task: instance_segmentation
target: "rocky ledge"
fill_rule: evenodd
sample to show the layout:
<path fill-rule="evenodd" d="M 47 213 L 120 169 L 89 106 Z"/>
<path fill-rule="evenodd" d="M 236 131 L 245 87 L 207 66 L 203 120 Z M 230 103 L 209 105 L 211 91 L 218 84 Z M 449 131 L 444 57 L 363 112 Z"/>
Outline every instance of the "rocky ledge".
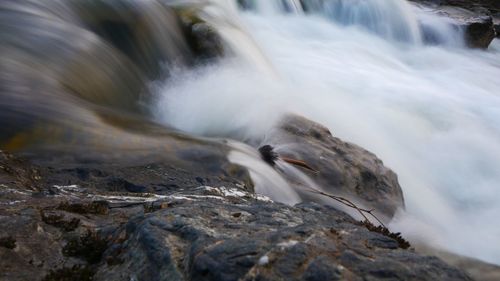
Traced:
<path fill-rule="evenodd" d="M 339 210 L 314 203 L 302 203 L 295 206 L 284 205 L 254 193 L 236 180 L 224 178 L 210 178 L 179 170 L 167 164 L 108 166 L 88 163 L 68 164 L 66 158 L 52 161 L 22 160 L 2 152 L 0 159 L 0 280 L 195 280 L 430 280 L 471 280 L 466 274 L 435 257 L 418 254 L 398 235 L 379 227 L 359 222 Z"/>
<path fill-rule="evenodd" d="M 432 7 L 436 13 L 452 18 L 457 22 L 457 27 L 464 30 L 465 40 L 466 44 L 472 48 L 487 49 L 496 36 L 500 36 L 500 2 L 495 0 L 411 0 L 411 1 L 427 7 Z"/>

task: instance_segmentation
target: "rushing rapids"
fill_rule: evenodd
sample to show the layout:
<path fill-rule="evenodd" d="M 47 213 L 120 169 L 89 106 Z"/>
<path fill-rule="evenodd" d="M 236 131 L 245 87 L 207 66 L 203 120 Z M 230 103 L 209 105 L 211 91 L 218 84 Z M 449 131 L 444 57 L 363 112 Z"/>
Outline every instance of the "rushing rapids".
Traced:
<path fill-rule="evenodd" d="M 256 189 L 278 201 L 292 204 L 302 200 L 298 191 L 277 172 L 260 160 L 255 148 L 267 143 L 278 121 L 289 112 L 301 114 L 328 126 L 335 135 L 373 151 L 398 174 L 406 202 L 406 210 L 401 210 L 390 225 L 414 240 L 499 264 L 500 258 L 497 238 L 500 234 L 500 227 L 493 223 L 500 214 L 498 189 L 500 158 L 500 45 L 497 39 L 486 52 L 465 48 L 463 29 L 458 23 L 399 0 L 332 0 L 148 1 L 119 1 L 119 5 L 104 1 L 7 1 L 0 2 L 0 145 L 11 151 L 79 152 L 87 157 L 132 158 L 162 158 L 184 167 L 217 172 L 230 161 L 248 168 Z M 296 169 L 279 161 L 280 172 L 293 174 L 296 180 L 321 188 Z M 277 149 L 285 151 L 295 144 L 285 143 Z M 234 139 L 229 142 L 205 137 Z"/>
<path fill-rule="evenodd" d="M 463 39 L 463 29 L 451 20 L 439 17 L 402 1 L 300 1 L 309 5 L 297 6 L 295 1 L 247 1 L 242 5 L 246 12 L 224 10 L 234 18 L 237 13 L 244 30 L 251 34 L 258 47 L 241 44 L 235 46 L 244 50 L 235 53 L 257 57 L 263 53 L 266 59 L 257 60 L 239 56 L 193 72 L 178 71 L 165 84 L 156 110 L 159 120 L 199 135 L 232 137 L 249 143 L 266 144 L 266 136 L 282 113 L 296 112 L 327 125 L 337 136 L 361 145 L 380 156 L 397 173 L 405 195 L 406 209 L 391 224 L 415 240 L 421 240 L 452 251 L 498 263 L 498 250 L 493 242 L 500 230 L 493 222 L 500 211 L 496 203 L 499 199 L 496 191 L 500 176 L 497 168 L 500 162 L 498 117 L 500 60 L 497 40 L 486 52 L 466 49 Z M 262 68 L 270 68 L 275 75 L 262 74 Z M 373 19 L 375 26 L 367 19 Z"/>

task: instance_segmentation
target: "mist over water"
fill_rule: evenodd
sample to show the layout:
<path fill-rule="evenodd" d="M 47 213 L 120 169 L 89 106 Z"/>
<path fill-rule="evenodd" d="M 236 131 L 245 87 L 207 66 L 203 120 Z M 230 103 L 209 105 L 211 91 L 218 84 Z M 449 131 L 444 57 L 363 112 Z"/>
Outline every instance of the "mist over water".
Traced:
<path fill-rule="evenodd" d="M 454 31 L 448 20 L 437 17 L 403 2 L 403 10 L 384 24 L 410 28 L 402 31 L 373 27 L 371 22 L 356 21 L 362 11 L 343 6 L 345 19 L 328 12 L 309 15 L 270 5 L 252 12 L 240 12 L 237 16 L 242 32 L 250 36 L 251 40 L 242 42 L 242 51 L 215 64 L 193 70 L 172 70 L 172 76 L 162 89 L 156 107 L 157 118 L 180 129 L 200 135 L 228 137 L 256 145 L 265 143 L 265 136 L 282 115 L 289 112 L 297 113 L 328 126 L 334 135 L 372 151 L 397 173 L 405 196 L 406 210 L 399 213 L 390 225 L 393 230 L 400 231 L 411 240 L 420 240 L 457 253 L 500 264 L 500 224 L 496 223 L 500 214 L 500 99 L 500 43 L 496 40 L 488 52 L 464 48 L 459 29 Z M 392 17 L 393 11 L 384 6 L 394 1 L 357 1 L 373 3 Z M 425 34 L 433 34 L 433 44 L 425 44 Z M 263 60 L 254 60 L 242 55 L 249 53 L 256 57 L 263 56 Z M 344 6 L 349 1 L 330 1 Z"/>

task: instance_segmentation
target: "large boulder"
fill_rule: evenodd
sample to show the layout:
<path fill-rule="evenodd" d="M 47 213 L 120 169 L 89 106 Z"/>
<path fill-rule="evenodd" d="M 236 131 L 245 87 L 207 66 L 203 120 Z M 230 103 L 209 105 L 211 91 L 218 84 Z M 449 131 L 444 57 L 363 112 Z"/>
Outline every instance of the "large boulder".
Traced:
<path fill-rule="evenodd" d="M 370 231 L 354 222 L 348 216 L 333 209 L 313 204 L 302 204 L 295 207 L 289 207 L 267 202 L 246 202 L 240 201 L 235 204 L 228 204 L 223 201 L 211 199 L 198 202 L 176 202 L 174 207 L 135 218 L 116 231 L 110 249 L 104 253 L 104 259 L 110 259 L 112 263 L 103 263 L 96 273 L 94 280 L 193 280 L 216 281 L 249 280 L 383 280 L 389 276 L 396 280 L 468 280 L 467 276 L 455 269 L 450 268 L 436 258 L 419 256 L 414 253 L 400 248 L 396 241 L 386 236 Z"/>
<path fill-rule="evenodd" d="M 332 194 L 346 196 L 355 201 L 361 202 L 368 208 L 375 208 L 377 213 L 391 218 L 398 208 L 404 208 L 403 194 L 396 175 L 393 171 L 384 166 L 383 162 L 372 153 L 354 144 L 345 142 L 333 136 L 326 127 L 300 116 L 294 115 L 288 115 L 281 122 L 277 129 L 269 133 L 264 143 L 274 147 L 279 156 L 303 161 L 313 169 L 302 169 L 307 175 L 325 191 Z"/>
<path fill-rule="evenodd" d="M 301 204 L 293 207 L 275 203 L 264 197 L 253 194 L 238 184 L 210 180 L 211 187 L 202 184 L 195 173 L 177 174 L 165 166 L 135 165 L 125 174 L 94 164 L 91 172 L 66 170 L 50 166 L 36 166 L 8 155 L 0 154 L 0 280 L 86 281 L 91 280 L 141 281 L 169 280 L 219 280 L 388 280 L 471 280 L 466 274 L 434 257 L 420 255 L 407 249 L 409 245 L 397 235 L 357 222 L 344 213 L 333 208 L 312 203 Z M 152 186 L 162 176 L 166 182 L 175 177 L 178 182 L 200 181 L 198 186 L 185 185 L 159 194 L 103 189 L 96 185 L 100 177 L 134 177 L 137 185 L 143 172 L 143 181 L 152 176 Z M 71 180 L 76 175 L 87 179 L 77 184 Z M 81 168 L 87 167 L 87 163 L 81 163 Z"/>

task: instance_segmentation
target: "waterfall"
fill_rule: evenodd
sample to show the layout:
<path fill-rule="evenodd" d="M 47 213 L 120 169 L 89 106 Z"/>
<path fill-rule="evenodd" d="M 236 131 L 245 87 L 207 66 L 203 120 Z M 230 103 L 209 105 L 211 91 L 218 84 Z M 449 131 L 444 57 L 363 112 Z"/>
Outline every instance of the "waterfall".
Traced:
<path fill-rule="evenodd" d="M 412 43 L 420 43 L 422 39 L 418 22 L 410 6 L 406 1 L 396 0 L 359 0 L 355 1 L 347 0 L 332 0 L 325 2 L 324 11 L 328 17 L 340 24 L 348 26 L 353 25 L 362 27 L 373 32 L 378 35 L 388 39 L 402 41 Z"/>
<path fill-rule="evenodd" d="M 222 161 L 231 161 L 247 167 L 255 183 L 256 190 L 284 203 L 293 204 L 301 200 L 301 193 L 281 175 L 287 175 L 310 186 L 316 185 L 294 168 L 279 162 L 277 172 L 260 160 L 256 150 L 285 114 L 296 113 L 327 126 L 335 136 L 359 145 L 373 152 L 398 174 L 407 205 L 391 223 L 391 227 L 416 241 L 420 240 L 446 250 L 500 264 L 500 226 L 494 223 L 500 215 L 500 169 L 500 43 L 497 38 L 488 52 L 464 48 L 462 31 L 453 20 L 443 18 L 403 0 L 232 0 L 67 1 L 3 0 L 0 4 L 0 144 L 2 148 L 21 149 L 40 142 L 65 151 L 91 147 L 101 152 L 150 154 L 176 165 L 204 167 L 205 163 L 196 163 L 196 149 L 213 152 Z M 197 46 L 193 30 L 198 23 L 201 31 L 219 35 L 225 57 L 207 61 L 196 55 Z M 219 138 L 232 139 L 226 143 Z"/>
<path fill-rule="evenodd" d="M 304 12 L 300 0 L 256 0 L 248 7 L 252 7 L 256 10 L 261 13 L 272 14 L 286 13 L 297 14 L 301 14 Z"/>
<path fill-rule="evenodd" d="M 294 0 L 245 0 L 243 8 L 263 14 L 306 14 L 323 16 L 340 25 L 361 28 L 369 31 L 385 39 L 412 44 L 422 44 L 427 43 L 454 46 L 463 46 L 463 32 L 457 24 L 449 20 L 424 13 L 411 5 L 407 1 L 395 0 L 305 0 L 298 1 Z"/>
<path fill-rule="evenodd" d="M 194 134 L 209 136 L 222 136 L 243 141 L 258 146 L 280 118 L 290 112 L 297 113 L 326 125 L 335 136 L 357 144 L 373 152 L 398 174 L 407 205 L 390 226 L 414 241 L 421 240 L 446 250 L 500 264 L 500 246 L 495 242 L 500 234 L 500 227 L 492 222 L 500 215 L 498 184 L 500 180 L 500 110 L 500 54 L 498 48 L 483 52 L 465 48 L 461 41 L 461 34 L 455 23 L 402 1 L 378 0 L 361 0 L 353 1 L 329 0 L 301 1 L 303 13 L 294 13 L 283 4 L 287 1 L 249 1 L 244 10 L 234 16 L 236 21 L 229 25 L 246 37 L 245 41 L 232 40 L 230 46 L 235 49 L 252 50 L 250 55 L 243 51 L 237 51 L 216 64 L 199 68 L 195 71 L 175 70 L 159 92 L 155 110 L 158 120 Z M 277 193 L 260 189 L 279 201 L 283 190 Z M 276 75 L 260 71 L 270 67 Z M 258 67 L 250 62 L 260 65 L 264 60 L 266 67 Z M 252 59 L 257 52 L 261 58 L 257 60 Z"/>

